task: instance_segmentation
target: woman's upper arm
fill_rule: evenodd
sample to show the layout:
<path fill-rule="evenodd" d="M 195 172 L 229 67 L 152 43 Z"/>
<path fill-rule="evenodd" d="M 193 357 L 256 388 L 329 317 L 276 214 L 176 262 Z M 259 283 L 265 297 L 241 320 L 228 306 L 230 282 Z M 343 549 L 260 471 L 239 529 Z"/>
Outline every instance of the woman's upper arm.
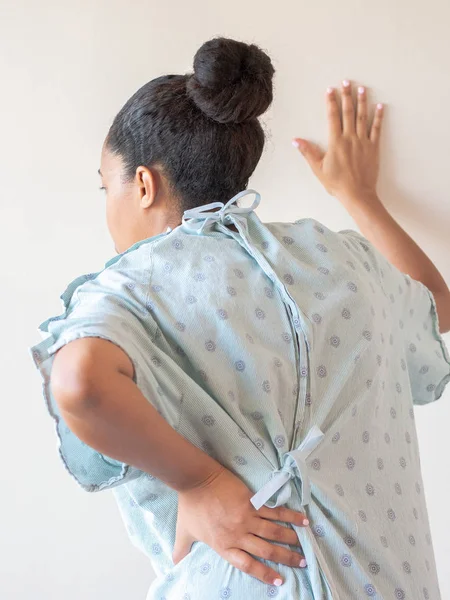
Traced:
<path fill-rule="evenodd" d="M 109 340 L 98 337 L 85 337 L 73 340 L 62 347 L 55 353 L 51 374 L 51 389 L 56 401 L 61 408 L 70 406 L 72 402 L 79 402 L 94 391 L 102 378 L 107 378 L 117 373 L 121 373 L 135 380 L 134 364 L 126 352 L 117 345 Z"/>

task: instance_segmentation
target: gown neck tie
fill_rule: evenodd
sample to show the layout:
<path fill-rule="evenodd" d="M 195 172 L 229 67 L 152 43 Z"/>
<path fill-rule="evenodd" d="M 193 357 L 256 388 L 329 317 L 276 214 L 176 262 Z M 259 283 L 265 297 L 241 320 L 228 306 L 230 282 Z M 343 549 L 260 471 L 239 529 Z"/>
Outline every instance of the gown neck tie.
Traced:
<path fill-rule="evenodd" d="M 252 189 L 247 189 L 240 192 L 233 197 L 225 204 L 221 202 L 215 202 L 207 204 L 187 210 L 183 213 L 182 224 L 188 226 L 201 232 L 208 221 L 214 221 L 219 222 L 225 225 L 233 223 L 233 216 L 246 215 L 250 213 L 259 205 L 261 197 L 259 193 Z M 245 195 L 252 193 L 256 195 L 252 204 L 247 207 L 241 207 L 237 206 L 237 200 Z M 219 211 L 212 210 L 220 207 Z"/>

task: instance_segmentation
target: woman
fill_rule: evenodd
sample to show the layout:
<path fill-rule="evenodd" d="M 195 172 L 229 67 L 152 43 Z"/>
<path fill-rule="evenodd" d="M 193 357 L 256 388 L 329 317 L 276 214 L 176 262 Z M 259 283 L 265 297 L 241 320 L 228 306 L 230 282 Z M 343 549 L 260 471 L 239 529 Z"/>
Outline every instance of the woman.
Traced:
<path fill-rule="evenodd" d="M 327 191 L 344 204 L 366 237 L 352 230 L 336 232 L 308 217 L 292 223 L 262 223 L 255 214 L 259 193 L 245 189 L 263 151 L 264 133 L 257 119 L 271 104 L 273 67 L 268 56 L 257 46 L 219 37 L 205 43 L 194 56 L 194 74 L 161 76 L 140 88 L 116 116 L 103 146 L 100 172 L 107 199 L 107 223 L 118 253 L 101 271 L 76 278 L 61 296 L 66 311 L 39 326 L 50 335 L 30 350 L 44 378 L 44 393 L 60 439 L 60 453 L 68 470 L 87 492 L 113 488 L 132 541 L 148 555 L 157 576 L 147 596 L 151 600 L 277 597 L 283 599 L 437 598 L 439 593 L 421 477 L 413 405 L 438 400 L 450 376 L 450 359 L 440 333 L 450 329 L 450 293 L 437 269 L 386 211 L 376 193 L 382 108 L 379 104 L 369 128 L 366 90 L 359 88 L 355 115 L 350 82 L 342 85 L 342 122 L 335 89 L 326 93 L 330 146 L 325 154 L 306 140 L 294 140 Z M 236 200 L 248 193 L 256 195 L 253 204 L 238 207 Z"/>

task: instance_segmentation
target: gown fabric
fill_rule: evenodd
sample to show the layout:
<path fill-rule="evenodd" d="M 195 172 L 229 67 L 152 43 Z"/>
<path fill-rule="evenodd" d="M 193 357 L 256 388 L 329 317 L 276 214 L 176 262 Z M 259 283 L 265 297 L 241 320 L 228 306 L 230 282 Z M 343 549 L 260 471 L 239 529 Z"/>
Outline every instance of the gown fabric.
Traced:
<path fill-rule="evenodd" d="M 216 599 L 345 600 L 368 598 L 391 600 L 437 600 L 440 596 L 422 480 L 413 407 L 438 400 L 450 378 L 450 357 L 439 330 L 435 301 L 429 289 L 392 265 L 358 231 L 334 231 L 310 217 L 290 222 L 262 223 L 254 211 L 261 197 L 253 190 L 243 190 L 226 204 L 214 203 L 185 212 L 180 226 L 137 243 L 107 262 L 103 270 L 75 278 L 61 296 L 64 312 L 43 322 L 39 328 L 45 339 L 29 349 L 43 380 L 43 394 L 57 431 L 59 452 L 67 470 L 86 491 L 113 490 L 131 541 L 147 555 L 156 574 L 148 593 L 147 600 L 212 600 Z M 115 343 L 127 353 L 135 367 L 135 381 L 142 393 L 175 430 L 237 474 L 255 494 L 254 505 L 285 506 L 306 512 L 311 526 L 295 529 L 309 566 L 296 569 L 267 561 L 286 581 L 280 588 L 265 584 L 233 567 L 203 542 L 194 542 L 190 553 L 176 566 L 172 561 L 177 511 L 177 493 L 155 477 L 95 451 L 76 437 L 63 421 L 50 389 L 50 374 L 55 352 L 70 341 L 84 337 L 100 337 Z M 238 207 L 237 199 L 254 192 L 255 200 L 250 207 Z"/>

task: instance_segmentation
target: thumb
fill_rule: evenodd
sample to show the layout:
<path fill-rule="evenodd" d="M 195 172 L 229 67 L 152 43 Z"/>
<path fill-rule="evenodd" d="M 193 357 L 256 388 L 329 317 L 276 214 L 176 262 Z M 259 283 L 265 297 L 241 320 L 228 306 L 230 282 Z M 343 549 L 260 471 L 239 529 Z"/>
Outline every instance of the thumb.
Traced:
<path fill-rule="evenodd" d="M 315 144 L 309 141 L 305 140 L 301 138 L 294 138 L 292 142 L 294 146 L 298 148 L 305 158 L 315 173 L 317 169 L 324 156 L 324 152 Z"/>
<path fill-rule="evenodd" d="M 172 555 L 172 559 L 175 565 L 188 555 L 191 549 L 192 545 L 196 540 L 188 533 L 177 529 L 176 536 L 173 552 Z"/>

